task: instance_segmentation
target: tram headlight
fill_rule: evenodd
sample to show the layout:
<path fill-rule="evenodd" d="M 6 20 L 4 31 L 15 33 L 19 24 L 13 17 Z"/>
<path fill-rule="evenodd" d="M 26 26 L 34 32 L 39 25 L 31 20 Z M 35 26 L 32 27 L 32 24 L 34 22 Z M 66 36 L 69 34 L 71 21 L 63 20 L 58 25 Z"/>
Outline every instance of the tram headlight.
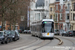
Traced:
<path fill-rule="evenodd" d="M 44 34 L 46 33 L 41 33 Z"/>
<path fill-rule="evenodd" d="M 45 35 L 45 33 L 42 33 L 42 35 Z"/>

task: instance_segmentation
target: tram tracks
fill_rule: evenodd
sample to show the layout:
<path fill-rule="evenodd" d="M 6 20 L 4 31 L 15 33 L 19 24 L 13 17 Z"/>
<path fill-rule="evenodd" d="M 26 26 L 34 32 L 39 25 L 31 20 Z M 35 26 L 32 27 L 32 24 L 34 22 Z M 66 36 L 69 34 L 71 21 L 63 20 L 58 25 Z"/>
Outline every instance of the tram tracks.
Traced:
<path fill-rule="evenodd" d="M 25 48 L 19 50 L 36 50 L 47 45 L 51 43 L 52 40 L 43 40 L 38 43 L 30 46 L 29 46 Z"/>
<path fill-rule="evenodd" d="M 74 41 L 71 40 L 67 38 L 62 37 L 64 38 L 62 39 L 65 39 L 71 42 L 73 47 L 74 45 L 75 47 L 75 45 Z"/>
<path fill-rule="evenodd" d="M 34 49 L 32 50 L 36 50 L 49 44 L 53 41 L 51 40 L 45 44 L 41 45 L 41 46 Z"/>
<path fill-rule="evenodd" d="M 52 40 L 48 39 L 44 39 L 42 40 L 36 37 L 35 40 L 29 43 L 25 44 L 26 45 L 12 50 L 36 50 L 45 46 L 46 46 L 52 42 Z M 56 39 L 56 38 L 55 37 L 55 39 Z M 60 41 L 59 40 L 59 42 L 60 42 Z"/>
<path fill-rule="evenodd" d="M 36 38 L 35 39 L 34 41 L 31 41 L 25 44 L 25 46 L 21 47 L 18 48 L 18 47 L 15 49 L 11 49 L 14 50 L 21 50 L 21 49 L 26 47 L 26 46 L 38 41 L 40 39 Z"/>
<path fill-rule="evenodd" d="M 24 46 L 19 48 L 13 49 L 14 50 L 36 50 L 45 46 L 46 46 L 52 42 L 52 40 L 48 39 L 44 40 L 46 39 L 40 40 L 39 38 L 35 38 L 36 40 L 32 42 L 31 42 Z M 55 37 L 55 39 L 56 39 L 56 38 Z"/>

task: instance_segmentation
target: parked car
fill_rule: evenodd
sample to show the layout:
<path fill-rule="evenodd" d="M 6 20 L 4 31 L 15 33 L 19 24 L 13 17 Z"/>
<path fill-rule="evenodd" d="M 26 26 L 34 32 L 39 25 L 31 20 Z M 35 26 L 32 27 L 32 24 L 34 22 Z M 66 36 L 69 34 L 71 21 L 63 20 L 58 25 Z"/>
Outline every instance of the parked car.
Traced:
<path fill-rule="evenodd" d="M 18 33 L 22 33 L 22 29 L 17 30 L 20 32 Z"/>
<path fill-rule="evenodd" d="M 18 37 L 17 41 L 18 39 L 19 41 L 20 36 L 18 30 L 15 30 L 16 33 Z"/>
<path fill-rule="evenodd" d="M 61 29 L 60 31 L 59 29 L 59 35 L 65 34 L 66 32 L 66 31 Z"/>
<path fill-rule="evenodd" d="M 65 31 L 64 30 L 61 34 L 62 34 L 63 37 L 64 35 L 68 33 Z"/>
<path fill-rule="evenodd" d="M 54 34 L 57 35 L 59 35 L 59 30 L 54 30 Z"/>
<path fill-rule="evenodd" d="M 31 30 L 27 30 L 27 33 L 31 33 Z"/>
<path fill-rule="evenodd" d="M 67 33 L 66 32 L 65 30 L 59 30 L 59 35 L 63 35 L 62 36 Z"/>
<path fill-rule="evenodd" d="M 7 34 L 7 35 L 9 39 L 9 42 L 13 41 L 12 40 L 12 35 L 10 30 L 8 30 L 4 32 Z"/>
<path fill-rule="evenodd" d="M 14 41 L 18 40 L 18 38 L 19 38 L 17 33 L 15 31 L 11 31 L 12 37 L 13 42 Z"/>
<path fill-rule="evenodd" d="M 74 36 L 75 35 L 75 31 L 67 31 L 66 34 L 63 35 L 67 36 Z"/>
<path fill-rule="evenodd" d="M 68 31 L 64 34 L 62 35 L 64 36 L 75 36 L 75 31 Z"/>
<path fill-rule="evenodd" d="M 24 30 L 23 33 L 27 33 L 27 30 Z"/>
<path fill-rule="evenodd" d="M 4 31 L 0 31 L 0 43 L 4 44 L 5 42 L 7 44 L 9 41 L 9 39 L 7 35 Z"/>
<path fill-rule="evenodd" d="M 18 33 L 21 33 L 25 30 L 22 29 L 17 30 L 20 32 Z"/>
<path fill-rule="evenodd" d="M 73 36 L 75 36 L 75 30 L 73 30 Z"/>

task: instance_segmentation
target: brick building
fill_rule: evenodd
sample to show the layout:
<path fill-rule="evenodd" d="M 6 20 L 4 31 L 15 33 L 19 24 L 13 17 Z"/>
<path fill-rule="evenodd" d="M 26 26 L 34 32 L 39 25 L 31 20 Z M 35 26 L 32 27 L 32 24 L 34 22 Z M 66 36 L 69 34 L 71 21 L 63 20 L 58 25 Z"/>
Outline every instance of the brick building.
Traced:
<path fill-rule="evenodd" d="M 65 30 L 66 30 L 65 25 L 65 4 L 62 3 L 65 1 L 61 0 L 56 0 L 55 3 L 55 29 L 57 29 L 62 30 L 60 29 Z"/>
<path fill-rule="evenodd" d="M 5 21 L 4 30 L 9 30 L 10 25 L 8 24 L 10 24 L 9 21 Z M 19 26 L 18 23 L 16 23 L 15 28 L 15 29 L 19 30 Z M 2 22 L 0 20 L 0 30 L 2 26 Z M 11 30 L 13 30 L 13 25 L 11 25 Z"/>

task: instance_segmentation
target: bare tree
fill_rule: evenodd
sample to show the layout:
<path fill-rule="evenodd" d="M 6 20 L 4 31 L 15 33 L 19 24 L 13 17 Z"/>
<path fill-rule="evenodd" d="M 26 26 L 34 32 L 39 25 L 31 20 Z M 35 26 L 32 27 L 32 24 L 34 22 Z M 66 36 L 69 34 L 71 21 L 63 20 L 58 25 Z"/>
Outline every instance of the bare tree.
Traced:
<path fill-rule="evenodd" d="M 14 12 L 18 10 L 16 9 L 19 7 L 16 7 L 17 5 L 18 0 L 0 0 L 0 4 L 1 8 L 0 9 L 1 14 L 0 18 L 1 16 L 2 26 L 2 31 L 5 24 L 6 19 L 7 21 L 12 21 L 13 24 L 12 18 L 13 20 L 13 15 L 15 15 L 18 13 Z M 11 26 L 11 22 L 10 23 L 10 28 Z M 15 16 L 14 16 L 15 18 L 17 17 Z M 15 7 L 14 8 L 14 6 L 15 6 Z M 15 13 L 16 13 L 16 14 L 15 14 Z"/>
<path fill-rule="evenodd" d="M 0 0 L 0 9 L 1 17 L 0 15 L 1 19 L 0 19 L 2 22 L 2 31 L 3 29 L 4 24 L 5 26 L 4 22 L 7 21 L 9 21 L 10 25 L 9 23 L 10 27 L 11 30 L 11 26 L 12 24 L 15 30 L 15 26 L 18 21 L 19 24 L 20 20 L 20 16 L 23 15 L 25 16 L 25 20 L 27 23 L 27 7 L 29 4 L 30 0 Z"/>
<path fill-rule="evenodd" d="M 24 21 L 21 21 L 20 25 L 23 27 L 24 30 L 27 26 L 27 11 L 28 7 L 30 4 L 30 0 L 19 0 L 19 3 L 20 13 L 21 11 L 20 16 L 24 16 Z"/>
<path fill-rule="evenodd" d="M 5 18 L 5 13 L 8 8 L 10 4 L 9 2 L 12 2 L 8 0 L 7 1 L 5 0 L 0 0 L 0 5 L 1 7 L 0 12 L 1 10 L 1 14 L 2 26 L 2 31 L 3 29 Z"/>

